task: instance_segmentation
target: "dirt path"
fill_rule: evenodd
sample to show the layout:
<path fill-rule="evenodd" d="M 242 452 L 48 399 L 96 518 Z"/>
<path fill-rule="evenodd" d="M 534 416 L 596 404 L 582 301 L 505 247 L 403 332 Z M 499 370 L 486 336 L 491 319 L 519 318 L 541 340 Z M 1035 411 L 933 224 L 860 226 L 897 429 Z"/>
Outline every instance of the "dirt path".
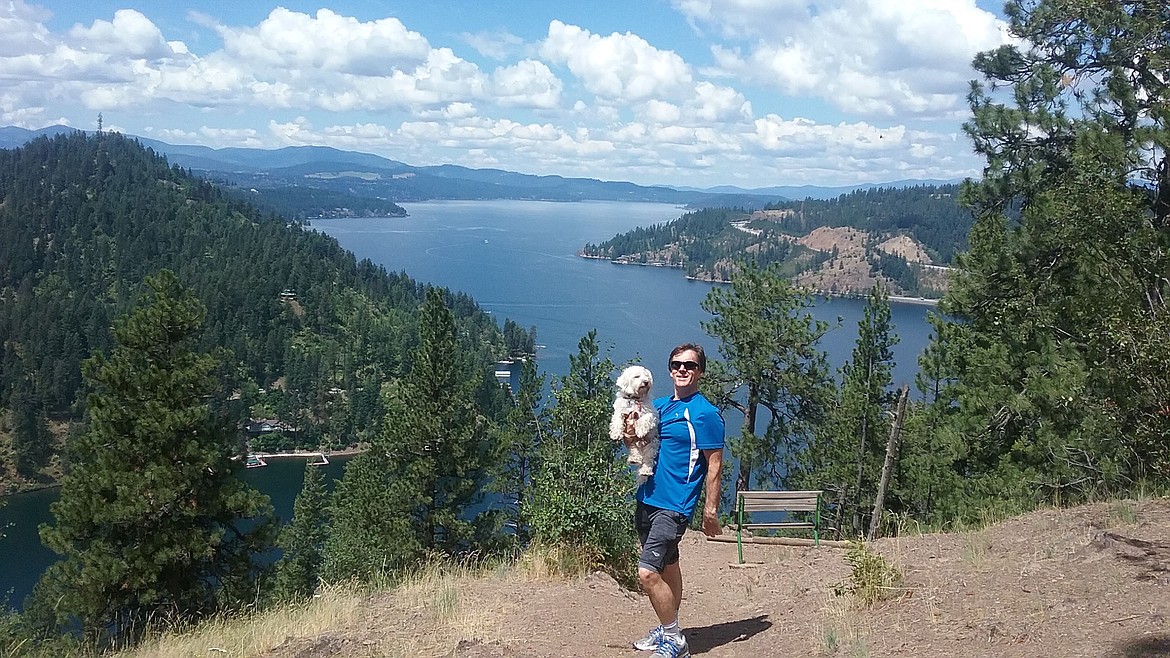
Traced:
<path fill-rule="evenodd" d="M 906 578 L 897 597 L 866 611 L 833 594 L 833 586 L 850 576 L 843 550 L 758 545 L 745 547 L 745 557 L 757 567 L 735 569 L 736 546 L 688 534 L 682 547 L 686 595 L 680 618 L 693 654 L 715 657 L 793 656 L 1100 657 L 1124 658 L 1170 656 L 1170 499 L 1095 504 L 1073 509 L 1039 511 L 975 532 L 915 536 L 877 541 L 873 547 L 900 567 Z M 643 657 L 628 644 L 653 624 L 650 606 L 642 595 L 624 590 L 607 576 L 596 574 L 574 582 L 520 581 L 510 574 L 443 584 L 443 590 L 375 596 L 359 618 L 317 638 L 287 642 L 270 656 L 453 656 L 461 658 L 565 656 Z"/>

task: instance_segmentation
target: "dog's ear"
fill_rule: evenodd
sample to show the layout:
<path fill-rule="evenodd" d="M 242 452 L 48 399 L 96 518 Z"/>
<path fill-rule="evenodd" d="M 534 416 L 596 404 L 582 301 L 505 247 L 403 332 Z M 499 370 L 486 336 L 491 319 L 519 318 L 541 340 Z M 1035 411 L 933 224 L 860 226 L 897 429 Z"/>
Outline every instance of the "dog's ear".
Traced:
<path fill-rule="evenodd" d="M 625 368 L 619 376 L 616 382 L 616 387 L 620 390 L 624 391 L 628 389 L 632 375 L 632 368 Z"/>

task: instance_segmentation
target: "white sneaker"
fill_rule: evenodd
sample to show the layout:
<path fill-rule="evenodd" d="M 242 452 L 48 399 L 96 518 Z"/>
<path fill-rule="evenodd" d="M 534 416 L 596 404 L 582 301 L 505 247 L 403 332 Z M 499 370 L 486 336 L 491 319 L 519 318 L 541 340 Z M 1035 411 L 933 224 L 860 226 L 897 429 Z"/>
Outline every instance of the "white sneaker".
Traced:
<path fill-rule="evenodd" d="M 637 640 L 633 644 L 634 648 L 640 651 L 656 651 L 662 643 L 664 635 L 661 625 L 653 628 L 649 631 L 646 636 Z"/>
<path fill-rule="evenodd" d="M 680 635 L 672 636 L 664 634 L 661 643 L 658 647 L 654 655 L 655 657 L 670 658 L 690 658 L 689 647 L 684 636 Z"/>

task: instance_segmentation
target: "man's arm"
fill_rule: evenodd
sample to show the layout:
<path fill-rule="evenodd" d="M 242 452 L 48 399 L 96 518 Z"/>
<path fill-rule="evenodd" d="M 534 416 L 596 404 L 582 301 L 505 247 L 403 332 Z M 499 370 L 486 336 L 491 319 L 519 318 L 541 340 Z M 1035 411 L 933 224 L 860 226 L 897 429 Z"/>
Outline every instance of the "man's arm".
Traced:
<path fill-rule="evenodd" d="M 721 495 L 721 469 L 723 449 L 704 449 L 702 452 L 707 462 L 705 501 L 702 520 L 703 533 L 707 536 L 716 536 L 721 534 L 721 528 L 718 517 L 718 511 Z"/>

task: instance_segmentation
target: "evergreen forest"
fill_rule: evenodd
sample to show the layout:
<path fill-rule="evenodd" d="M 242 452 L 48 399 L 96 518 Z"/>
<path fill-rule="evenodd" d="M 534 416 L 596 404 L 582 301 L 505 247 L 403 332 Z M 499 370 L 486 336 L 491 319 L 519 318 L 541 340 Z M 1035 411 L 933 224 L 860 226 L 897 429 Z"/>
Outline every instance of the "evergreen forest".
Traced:
<path fill-rule="evenodd" d="M 377 217 L 403 217 L 407 214 L 404 208 L 392 202 L 376 198 L 364 197 L 333 190 L 293 185 L 245 189 L 237 188 L 227 181 L 209 175 L 209 180 L 219 184 L 227 190 L 235 190 L 240 198 L 263 210 L 300 222 L 317 218 Z"/>
<path fill-rule="evenodd" d="M 60 474 L 64 435 L 86 418 L 81 361 L 113 348 L 112 320 L 128 311 L 145 290 L 144 278 L 163 269 L 171 269 L 208 309 L 196 348 L 224 350 L 223 365 L 231 379 L 233 404 L 245 416 L 278 419 L 296 431 L 269 440 L 268 448 L 340 448 L 366 441 L 382 422 L 381 386 L 410 370 L 410 354 L 417 340 L 417 311 L 426 291 L 402 273 L 390 273 L 368 261 L 357 261 L 333 241 L 279 215 L 263 211 L 167 163 L 157 155 L 116 134 L 76 134 L 36 139 L 20 149 L 0 151 L 0 308 L 0 406 L 7 409 L 4 481 L 12 485 L 51 479 Z M 512 353 L 532 352 L 532 332 L 507 325 L 507 335 L 465 295 L 448 295 L 447 302 L 458 317 L 462 346 L 483 372 L 485 391 L 492 391 L 491 363 Z"/>

